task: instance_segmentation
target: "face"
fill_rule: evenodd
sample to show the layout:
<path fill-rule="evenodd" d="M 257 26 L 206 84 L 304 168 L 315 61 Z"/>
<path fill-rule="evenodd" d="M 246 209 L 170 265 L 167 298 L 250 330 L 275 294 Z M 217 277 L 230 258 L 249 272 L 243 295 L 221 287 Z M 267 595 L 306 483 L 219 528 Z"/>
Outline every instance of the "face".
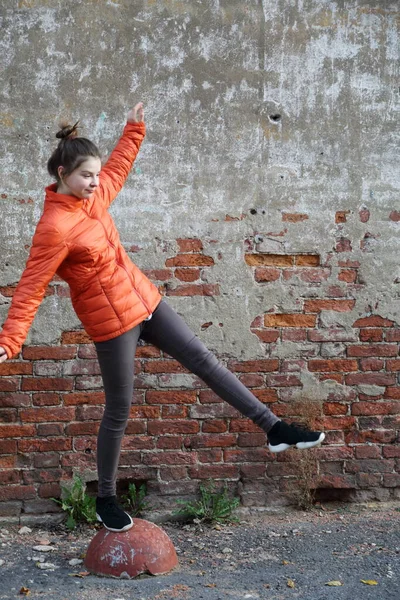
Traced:
<path fill-rule="evenodd" d="M 88 157 L 81 165 L 70 174 L 64 177 L 63 174 L 63 167 L 59 167 L 60 182 L 56 191 L 61 194 L 71 195 L 81 199 L 89 198 L 98 186 L 99 184 L 99 176 L 101 168 L 101 162 L 99 158 L 92 157 Z"/>

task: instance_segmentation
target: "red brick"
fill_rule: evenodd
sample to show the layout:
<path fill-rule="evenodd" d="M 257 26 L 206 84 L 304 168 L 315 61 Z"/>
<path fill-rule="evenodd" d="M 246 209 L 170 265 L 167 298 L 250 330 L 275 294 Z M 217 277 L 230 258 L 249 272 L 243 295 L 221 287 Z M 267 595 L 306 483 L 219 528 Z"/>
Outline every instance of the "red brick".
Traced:
<path fill-rule="evenodd" d="M 44 483 L 39 486 L 38 491 L 38 496 L 41 498 L 59 498 L 61 494 L 61 488 L 59 484 L 57 483 Z"/>
<path fill-rule="evenodd" d="M 220 294 L 219 285 L 217 284 L 188 284 L 179 286 L 173 289 L 167 289 L 166 294 L 168 296 L 216 296 Z"/>
<path fill-rule="evenodd" d="M 159 391 L 147 390 L 146 393 L 146 402 L 149 404 L 196 404 L 196 391 L 185 391 L 173 390 Z"/>
<path fill-rule="evenodd" d="M 370 459 L 347 461 L 345 467 L 346 472 L 353 473 L 357 473 L 361 472 L 366 473 L 385 473 L 393 471 L 394 465 L 394 460 L 382 460 L 382 458 L 377 459 Z"/>
<path fill-rule="evenodd" d="M 239 377 L 240 381 L 248 388 L 259 387 L 263 386 L 264 382 L 264 378 L 262 375 L 254 374 L 244 374 Z"/>
<path fill-rule="evenodd" d="M 318 483 L 318 488 L 348 489 L 352 489 L 357 487 L 356 484 L 354 475 L 345 474 L 347 475 L 324 475 L 319 478 Z"/>
<path fill-rule="evenodd" d="M 125 433 L 128 435 L 139 434 L 137 435 L 146 434 L 147 432 L 147 422 L 143 420 L 142 421 L 136 420 L 130 420 L 127 425 Z"/>
<path fill-rule="evenodd" d="M 383 475 L 383 486 L 386 487 L 400 487 L 400 474 L 392 473 L 387 473 Z"/>
<path fill-rule="evenodd" d="M 316 268 L 308 267 L 300 268 L 302 267 L 294 267 L 294 268 L 283 269 L 283 277 L 284 281 L 288 281 L 294 277 L 298 277 L 302 281 L 308 283 L 319 283 L 325 281 L 329 278 L 330 274 L 330 269 L 320 267 Z"/>
<path fill-rule="evenodd" d="M 1 377 L 0 380 L 0 392 L 14 392 L 18 390 L 19 388 L 19 379 L 15 378 L 9 378 Z"/>
<path fill-rule="evenodd" d="M 97 355 L 96 350 L 94 344 L 84 344 L 79 346 L 78 351 L 78 357 L 84 359 L 97 359 Z"/>
<path fill-rule="evenodd" d="M 0 409 L 0 422 L 5 423 L 15 423 L 17 420 L 17 409 L 15 408 L 3 408 L 5 409 Z"/>
<path fill-rule="evenodd" d="M 277 267 L 281 266 L 285 267 L 290 266 L 294 264 L 294 255 L 264 254 L 245 254 L 245 261 L 247 265 L 252 266 L 277 266 Z"/>
<path fill-rule="evenodd" d="M 364 358 L 360 360 L 360 367 L 362 371 L 380 371 L 384 369 L 384 362 L 382 359 L 370 358 Z"/>
<path fill-rule="evenodd" d="M 378 328 L 363 328 L 365 329 L 360 329 L 360 341 L 365 342 L 381 342 L 383 339 L 383 330 Z"/>
<path fill-rule="evenodd" d="M 191 467 L 189 470 L 189 477 L 193 479 L 226 479 L 233 478 L 237 479 L 239 476 L 239 470 L 237 465 L 220 464 L 215 464 L 211 465 L 199 465 L 195 467 Z"/>
<path fill-rule="evenodd" d="M 357 473 L 356 477 L 357 487 L 369 489 L 367 488 L 381 487 L 382 474 L 361 473 Z"/>
<path fill-rule="evenodd" d="M 382 451 L 384 458 L 400 458 L 400 445 L 396 445 L 398 446 L 384 446 L 382 447 Z"/>
<path fill-rule="evenodd" d="M 264 318 L 264 323 L 266 327 L 278 327 L 311 328 L 315 327 L 316 323 L 316 315 L 306 315 L 298 313 L 293 313 L 291 314 L 266 314 Z"/>
<path fill-rule="evenodd" d="M 278 400 L 278 395 L 276 390 L 266 388 L 266 389 L 259 390 L 257 389 L 253 389 L 252 392 L 257 398 L 261 402 L 265 404 L 270 403 L 277 402 Z"/>
<path fill-rule="evenodd" d="M 214 260 L 212 257 L 193 253 L 195 254 L 178 254 L 177 256 L 167 259 L 165 263 L 165 267 L 203 267 L 210 266 L 214 265 Z"/>
<path fill-rule="evenodd" d="M 359 431 L 354 430 L 345 434 L 345 440 L 346 444 L 364 444 L 368 442 L 376 443 L 381 444 L 390 444 L 394 442 L 397 435 L 395 431 L 381 430 L 377 430 L 369 431 L 371 430 Z"/>
<path fill-rule="evenodd" d="M 29 486 L 23 485 L 9 485 L 0 487 L 0 501 L 21 500 L 25 500 L 35 498 L 35 494 L 36 495 L 34 486 L 30 485 Z"/>
<path fill-rule="evenodd" d="M 160 479 L 167 482 L 176 480 L 179 481 L 187 479 L 187 468 L 179 466 L 179 467 L 174 466 L 172 467 L 160 467 L 159 471 Z"/>
<path fill-rule="evenodd" d="M 356 446 L 354 449 L 356 459 L 380 459 L 382 455 L 382 451 L 380 447 L 372 445 L 366 445 L 364 446 Z"/>
<path fill-rule="evenodd" d="M 54 436 L 59 436 L 64 435 L 64 425 L 61 423 L 43 423 L 41 424 L 37 424 L 37 435 L 45 437 Z"/>
<path fill-rule="evenodd" d="M 34 378 L 28 377 L 24 377 L 22 381 L 21 388 L 24 391 L 41 391 L 45 390 L 54 391 L 69 391 L 73 389 L 74 382 L 72 378 L 50 378 L 38 377 Z"/>
<path fill-rule="evenodd" d="M 230 462 L 236 463 L 238 462 L 242 463 L 247 462 L 265 462 L 269 453 L 268 448 L 253 448 L 245 450 L 239 449 L 232 449 L 224 450 L 224 459 L 225 463 Z M 264 444 L 266 439 L 264 435 Z"/>
<path fill-rule="evenodd" d="M 400 211 L 392 210 L 389 216 L 389 219 L 395 222 L 399 222 L 400 220 Z"/>
<path fill-rule="evenodd" d="M 337 242 L 335 248 L 336 252 L 340 253 L 345 252 L 351 252 L 352 250 L 351 242 L 348 238 L 341 237 Z"/>
<path fill-rule="evenodd" d="M 6 439 L 4 440 L 0 440 L 0 454 L 8 454 L 15 453 L 17 450 L 17 442 L 14 440 L 8 439 L 10 440 Z"/>
<path fill-rule="evenodd" d="M 256 478 L 260 478 L 265 479 L 266 464 L 254 464 L 248 463 L 250 464 L 239 465 L 240 469 L 240 475 L 242 479 L 247 480 L 245 479 L 253 480 Z"/>
<path fill-rule="evenodd" d="M 21 393 L 0 393 L 0 407 L 13 407 L 17 408 L 30 405 L 30 395 Z"/>
<path fill-rule="evenodd" d="M 302 329 L 293 329 L 287 328 L 289 329 L 283 329 L 282 332 L 282 341 L 287 341 L 302 342 L 306 341 L 307 337 L 307 331 Z"/>
<path fill-rule="evenodd" d="M 45 408 L 37 408 L 21 409 L 20 412 L 21 421 L 24 422 L 39 423 L 37 422 L 65 421 L 69 422 L 75 418 L 75 409 L 72 407 L 59 407 L 51 408 L 47 407 Z"/>
<path fill-rule="evenodd" d="M 307 254 L 300 254 L 298 255 L 294 255 L 294 264 L 298 266 L 309 267 L 315 267 L 319 265 L 320 263 L 320 257 L 319 255 Z"/>
<path fill-rule="evenodd" d="M 348 283 L 353 283 L 356 281 L 357 277 L 357 271 L 353 269 L 343 269 L 339 272 L 338 276 L 338 280 Z"/>
<path fill-rule="evenodd" d="M 42 468 L 50 468 L 59 466 L 60 459 L 60 455 L 57 453 L 42 453 L 34 456 L 34 467 L 39 469 Z"/>
<path fill-rule="evenodd" d="M 130 413 L 129 417 L 132 419 L 139 419 L 143 418 L 148 419 L 156 419 L 160 418 L 161 414 L 160 407 L 156 406 L 134 405 L 130 408 Z"/>
<path fill-rule="evenodd" d="M 385 392 L 383 397 L 386 399 L 389 399 L 400 400 L 400 387 L 396 386 L 398 387 L 391 387 L 387 388 Z"/>
<path fill-rule="evenodd" d="M 358 371 L 358 365 L 356 360 L 340 359 L 332 359 L 326 360 L 317 359 L 313 360 L 309 360 L 308 365 L 308 369 L 312 372 L 345 372 Z"/>
<path fill-rule="evenodd" d="M 279 337 L 279 333 L 278 331 L 270 330 L 265 330 L 261 329 L 259 330 L 254 329 L 250 330 L 256 335 L 257 335 L 261 342 L 266 343 L 273 343 L 277 341 Z"/>
<path fill-rule="evenodd" d="M 60 438 L 36 439 L 29 439 L 18 440 L 18 448 L 19 452 L 43 452 L 56 451 L 61 452 L 70 450 L 72 447 L 72 441 L 69 439 L 58 437 Z"/>
<path fill-rule="evenodd" d="M 315 342 L 352 342 L 356 341 L 355 333 L 347 331 L 343 329 L 336 329 L 330 328 L 328 329 L 312 330 L 308 332 L 308 340 Z"/>
<path fill-rule="evenodd" d="M 400 414 L 400 402 L 357 402 L 352 404 L 351 410 L 353 415 L 379 415 L 396 414 Z"/>
<path fill-rule="evenodd" d="M 200 403 L 204 404 L 215 403 L 221 403 L 222 401 L 220 397 L 214 392 L 212 390 L 206 389 L 208 390 L 200 390 L 199 395 L 199 397 Z"/>
<path fill-rule="evenodd" d="M 353 428 L 355 424 L 355 417 L 343 416 L 345 417 L 324 417 L 320 420 L 319 418 L 317 422 L 321 421 L 324 429 L 329 430 L 344 430 Z"/>
<path fill-rule="evenodd" d="M 197 455 L 198 461 L 201 463 L 213 463 L 222 462 L 223 458 L 223 453 L 221 449 L 209 449 L 205 450 L 198 450 Z"/>
<path fill-rule="evenodd" d="M 171 279 L 172 279 L 172 270 L 170 269 L 143 269 L 143 273 L 152 281 L 167 281 Z"/>
<path fill-rule="evenodd" d="M 183 436 L 174 435 L 172 436 L 161 436 L 157 439 L 156 443 L 156 447 L 158 448 L 167 449 L 178 449 L 182 447 L 183 441 Z"/>
<path fill-rule="evenodd" d="M 368 344 L 364 345 L 356 345 L 347 347 L 347 352 L 348 356 L 365 357 L 376 357 L 380 356 L 391 357 L 398 355 L 398 346 L 395 344 Z"/>
<path fill-rule="evenodd" d="M 21 476 L 20 471 L 16 470 L 7 469 L 5 470 L 0 471 L 0 484 L 4 485 L 17 484 L 21 482 Z"/>
<path fill-rule="evenodd" d="M 144 435 L 137 435 L 133 436 L 124 436 L 122 443 L 122 449 L 130 449 L 141 450 L 145 449 L 147 450 L 151 450 L 155 448 L 155 439 L 152 437 Z"/>
<path fill-rule="evenodd" d="M 312 313 L 319 312 L 325 310 L 340 312 L 346 312 L 350 311 L 354 308 L 355 304 L 355 300 L 351 299 L 341 300 L 335 299 L 329 300 L 319 299 L 314 300 L 306 300 L 304 304 L 304 311 L 307 313 Z"/>
<path fill-rule="evenodd" d="M 185 440 L 185 447 L 197 449 L 198 448 L 220 448 L 232 446 L 236 445 L 237 436 L 232 434 L 222 434 L 218 435 L 214 433 L 212 434 L 204 434 L 193 436 L 193 438 Z M 259 428 L 256 429 L 259 431 Z"/>
<path fill-rule="evenodd" d="M 367 385 L 388 386 L 396 384 L 396 377 L 393 375 L 382 374 L 373 372 L 369 373 L 367 372 L 357 374 L 353 373 L 345 376 L 346 385 Z"/>
<path fill-rule="evenodd" d="M 87 404 L 104 404 L 105 400 L 105 396 L 103 392 L 74 392 L 63 395 L 64 406 Z"/>
<path fill-rule="evenodd" d="M 176 240 L 178 244 L 180 253 L 199 252 L 203 250 L 203 245 L 201 240 L 196 238 L 180 238 Z"/>
<path fill-rule="evenodd" d="M 348 410 L 348 405 L 339 403 L 329 402 L 325 402 L 323 405 L 323 410 L 325 415 L 333 416 L 334 415 L 346 415 Z"/>
<path fill-rule="evenodd" d="M 340 267 L 351 268 L 358 268 L 362 265 L 361 264 L 359 261 L 355 261 L 351 260 L 347 259 L 349 260 L 340 260 L 339 259 L 338 264 Z"/>
<path fill-rule="evenodd" d="M 7 376 L 28 374 L 32 374 L 33 368 L 32 364 L 30 363 L 17 362 L 7 361 L 7 362 L 0 364 L 0 376 Z"/>
<path fill-rule="evenodd" d="M 229 426 L 230 432 L 249 432 L 260 433 L 260 428 L 254 423 L 251 420 L 243 418 L 244 419 L 231 419 Z"/>
<path fill-rule="evenodd" d="M 81 330 L 76 331 L 70 331 L 62 333 L 61 342 L 63 345 L 84 344 L 88 344 L 92 343 L 90 336 L 85 332 Z"/>
<path fill-rule="evenodd" d="M 183 419 L 187 417 L 189 413 L 189 407 L 184 405 L 163 405 L 161 408 L 162 409 L 161 418 L 164 419 Z M 161 409 L 158 407 L 151 407 L 156 408 Z"/>
<path fill-rule="evenodd" d="M 387 330 L 385 334 L 385 338 L 387 342 L 400 342 L 400 329 L 389 329 L 391 330 Z"/>
<path fill-rule="evenodd" d="M 240 447 L 250 447 L 259 446 L 261 447 L 265 445 L 266 441 L 266 434 L 262 432 L 258 433 L 259 434 L 253 433 L 245 433 L 239 434 L 238 439 L 237 445 Z"/>
<path fill-rule="evenodd" d="M 69 436 L 84 435 L 97 434 L 99 427 L 99 422 L 89 422 L 85 423 L 79 422 L 74 422 L 67 425 L 65 429 L 65 433 Z"/>
<path fill-rule="evenodd" d="M 50 346 L 25 346 L 22 351 L 23 358 L 27 360 L 70 360 L 76 357 L 76 348 L 73 347 L 59 346 L 54 347 Z"/>
<path fill-rule="evenodd" d="M 145 362 L 144 371 L 147 373 L 181 373 L 183 372 L 188 373 L 188 371 L 182 364 L 175 360 L 151 360 Z"/>
<path fill-rule="evenodd" d="M 341 461 L 351 459 L 353 458 L 353 449 L 345 446 L 331 447 L 324 447 L 316 448 L 315 453 L 319 461 Z"/>
<path fill-rule="evenodd" d="M 143 464 L 150 465 L 190 465 L 196 463 L 196 457 L 194 453 L 188 452 L 169 452 L 163 451 L 161 452 L 155 452 L 147 453 L 142 455 L 142 460 Z"/>
<path fill-rule="evenodd" d="M 343 223 L 347 222 L 347 215 L 351 213 L 350 212 L 349 210 L 345 210 L 341 211 L 336 211 L 335 216 L 335 223 Z"/>
<path fill-rule="evenodd" d="M 61 394 L 53 393 L 49 393 L 43 393 L 33 394 L 33 398 L 32 403 L 35 406 L 55 406 L 61 404 Z"/>
<path fill-rule="evenodd" d="M 200 269 L 190 268 L 177 268 L 176 270 L 175 268 L 174 276 L 178 279 L 182 281 L 188 282 L 192 282 L 197 281 L 200 277 Z"/>
<path fill-rule="evenodd" d="M 394 322 L 390 320 L 384 318 L 378 315 L 372 315 L 367 317 L 361 318 L 357 320 L 353 323 L 353 327 L 357 328 L 370 327 L 390 327 L 394 326 Z"/>
<path fill-rule="evenodd" d="M 202 425 L 202 432 L 207 433 L 224 433 L 228 430 L 228 426 L 226 421 L 224 420 L 213 419 L 208 421 L 204 421 Z"/>
<path fill-rule="evenodd" d="M 238 361 L 232 360 L 228 362 L 228 367 L 231 371 L 238 372 L 254 373 L 265 372 L 271 372 L 279 370 L 279 359 L 263 359 L 265 360 L 260 360 Z"/>
<path fill-rule="evenodd" d="M 391 371 L 400 371 L 400 359 L 396 359 L 394 360 L 387 360 L 386 363 L 386 370 Z"/>
<path fill-rule="evenodd" d="M 282 221 L 285 222 L 297 223 L 306 220 L 310 219 L 309 218 L 308 214 L 302 213 L 283 213 L 282 216 Z"/>
<path fill-rule="evenodd" d="M 8 455 L 6 456 L 0 456 L 0 475 L 3 469 L 11 469 L 16 467 L 17 465 L 17 457 L 15 456 Z"/>
<path fill-rule="evenodd" d="M 180 433 L 184 434 L 195 433 L 199 432 L 200 428 L 199 423 L 193 420 L 171 420 L 167 422 L 159 421 L 150 421 L 148 424 L 148 433 L 151 435 L 169 434 Z"/>
<path fill-rule="evenodd" d="M 36 430 L 35 426 L 31 425 L 3 425 L 5 426 L 0 425 L 0 438 L 4 439 L 5 438 L 13 438 L 26 437 L 30 437 L 35 435 Z"/>
<path fill-rule="evenodd" d="M 276 268 L 268 267 L 259 267 L 255 269 L 254 276 L 256 281 L 260 283 L 263 282 L 272 282 L 278 280 L 280 277 L 280 270 Z"/>
<path fill-rule="evenodd" d="M 302 386 L 302 382 L 297 376 L 293 375 L 286 375 L 267 375 L 266 377 L 267 381 L 267 385 L 273 387 L 283 387 Z"/>

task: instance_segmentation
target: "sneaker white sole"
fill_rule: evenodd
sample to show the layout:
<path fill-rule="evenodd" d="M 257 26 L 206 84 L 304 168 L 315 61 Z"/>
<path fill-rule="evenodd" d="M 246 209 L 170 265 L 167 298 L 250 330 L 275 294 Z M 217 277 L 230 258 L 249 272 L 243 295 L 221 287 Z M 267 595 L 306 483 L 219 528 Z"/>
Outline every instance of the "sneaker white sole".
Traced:
<path fill-rule="evenodd" d="M 103 523 L 104 527 L 108 529 L 109 531 L 118 532 L 122 532 L 127 531 L 132 528 L 133 524 L 133 522 L 132 518 L 128 515 L 130 519 L 130 523 L 123 527 L 124 528 L 119 529 L 108 527 L 103 521 L 98 513 L 96 513 L 97 520 L 102 523 Z"/>
<path fill-rule="evenodd" d="M 296 447 L 298 449 L 307 449 L 318 446 L 322 443 L 325 438 L 325 433 L 321 433 L 317 441 L 309 442 L 299 442 L 295 445 L 291 445 L 286 443 L 282 443 L 278 445 L 274 446 L 269 445 L 269 450 L 273 453 L 278 453 L 286 450 L 292 447 Z"/>

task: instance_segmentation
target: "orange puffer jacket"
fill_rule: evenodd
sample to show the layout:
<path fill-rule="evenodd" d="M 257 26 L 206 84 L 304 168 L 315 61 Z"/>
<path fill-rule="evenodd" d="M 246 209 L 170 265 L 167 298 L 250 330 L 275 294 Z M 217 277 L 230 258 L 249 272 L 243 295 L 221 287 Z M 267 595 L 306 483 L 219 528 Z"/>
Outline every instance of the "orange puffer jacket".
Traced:
<path fill-rule="evenodd" d="M 145 134 L 144 123 L 127 123 L 120 139 L 109 159 L 101 171 L 99 185 L 89 199 L 82 200 L 73 196 L 58 194 L 56 183 L 46 188 L 44 210 L 35 232 L 29 257 L 21 279 L 14 293 L 9 312 L 0 335 L 0 346 L 4 347 L 9 358 L 19 352 L 50 281 L 56 273 L 69 284 L 73 306 L 86 331 L 94 341 L 104 341 L 115 337 L 129 330 L 150 316 L 162 298 L 159 291 L 131 261 L 122 246 L 114 223 L 107 210 L 124 184 Z"/>

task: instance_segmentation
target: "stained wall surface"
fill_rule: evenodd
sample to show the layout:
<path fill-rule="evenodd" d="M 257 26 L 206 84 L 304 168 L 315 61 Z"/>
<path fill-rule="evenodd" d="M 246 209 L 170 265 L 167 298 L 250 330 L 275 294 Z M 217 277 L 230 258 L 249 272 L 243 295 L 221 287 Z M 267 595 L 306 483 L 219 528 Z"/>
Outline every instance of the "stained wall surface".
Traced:
<path fill-rule="evenodd" d="M 141 99 L 145 103 L 148 134 L 127 183 L 111 209 L 125 248 L 210 348 L 230 364 L 265 401 L 277 404 L 280 415 L 293 415 L 292 405 L 306 398 L 321 404 L 320 425 L 332 431 L 330 441 L 340 447 L 329 476 L 340 476 L 349 489 L 362 487 L 355 464 L 346 472 L 347 444 L 378 444 L 378 450 L 359 458 L 379 459 L 390 476 L 385 485 L 380 467 L 366 464 L 363 473 L 375 475 L 363 488 L 400 487 L 399 456 L 394 447 L 398 439 L 400 287 L 399 250 L 399 62 L 398 3 L 389 1 L 299 0 L 81 0 L 3 0 L 1 5 L 0 174 L 0 322 L 5 319 L 14 288 L 23 270 L 33 232 L 43 206 L 43 188 L 50 183 L 45 164 L 53 148 L 59 119 L 81 120 L 84 135 L 93 139 L 107 156 L 121 131 L 128 108 Z M 25 426 L 18 400 L 7 400 L 11 392 L 21 396 L 26 411 L 39 404 L 34 392 L 46 386 L 62 408 L 69 393 L 77 391 L 75 376 L 94 376 L 83 388 L 98 395 L 98 373 L 70 371 L 56 352 L 52 360 L 24 372 L 13 365 L 31 363 L 28 354 L 2 368 L 6 428 Z M 67 333 L 80 330 L 64 285 L 56 280 L 50 285 L 27 340 L 28 346 L 57 348 Z M 172 365 L 156 374 L 143 365 L 143 395 L 147 389 L 198 389 L 189 374 L 174 374 Z M 200 429 L 182 433 L 201 434 L 204 416 L 187 402 L 181 416 L 196 419 Z M 61 391 L 42 380 L 44 376 L 70 378 L 70 388 Z M 221 428 L 228 436 L 231 417 L 221 412 Z M 240 428 L 232 432 L 232 446 L 240 445 Z M 220 452 L 220 460 L 234 464 L 235 459 Z M 28 485 L 20 471 L 14 484 Z M 24 417 L 35 424 L 35 412 Z M 374 430 L 390 432 L 367 437 Z M 386 442 L 393 449 L 382 455 Z M 162 419 L 161 409 L 152 417 Z"/>

